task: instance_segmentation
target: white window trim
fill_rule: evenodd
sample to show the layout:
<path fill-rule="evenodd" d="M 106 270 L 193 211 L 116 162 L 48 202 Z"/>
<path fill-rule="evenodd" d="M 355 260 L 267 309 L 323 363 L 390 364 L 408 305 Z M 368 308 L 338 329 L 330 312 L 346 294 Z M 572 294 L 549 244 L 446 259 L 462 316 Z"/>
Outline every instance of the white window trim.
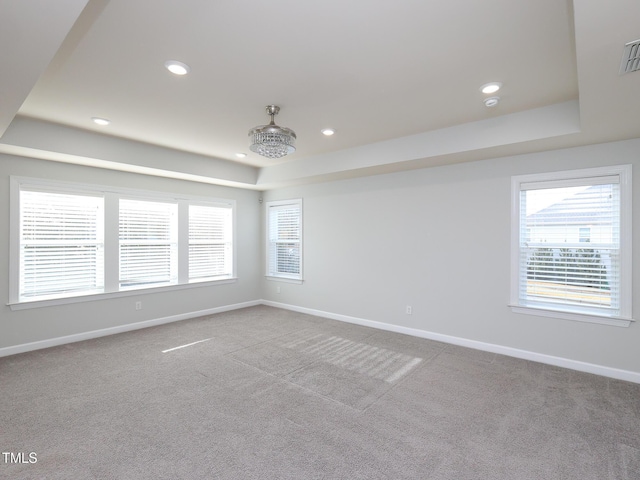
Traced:
<path fill-rule="evenodd" d="M 179 214 L 179 221 L 182 222 L 178 233 L 183 235 L 179 240 L 191 246 L 189 235 L 189 221 L 190 219 L 188 211 L 191 206 L 214 207 L 221 207 L 220 202 L 216 203 L 201 201 L 190 201 L 189 204 L 183 203 L 180 204 L 182 215 Z M 182 262 L 179 261 L 179 267 L 181 275 L 179 277 L 179 283 L 198 283 L 211 281 L 210 277 L 192 277 L 190 271 L 189 248 L 180 250 L 179 255 L 183 254 L 184 258 L 181 258 Z M 232 265 L 232 270 L 235 276 L 236 268 L 235 241 L 236 237 L 236 211 L 235 206 L 231 208 L 231 246 L 233 254 L 231 255 Z"/>
<path fill-rule="evenodd" d="M 293 199 L 265 202 L 265 267 L 266 271 L 265 278 L 272 281 L 278 281 L 286 283 L 299 284 L 303 284 L 303 258 L 304 260 L 303 251 L 303 207 L 302 198 L 297 199 Z M 270 274 L 270 258 L 269 211 L 270 207 L 279 206 L 283 206 L 284 205 L 297 205 L 300 210 L 300 273 L 297 275 L 287 275 L 283 274 L 277 275 Z"/>
<path fill-rule="evenodd" d="M 265 279 L 269 281 L 275 281 L 279 282 L 295 284 L 299 284 L 299 285 L 303 284 L 303 280 L 301 279 L 296 279 L 288 277 L 281 276 L 265 275 Z"/>
<path fill-rule="evenodd" d="M 632 190 L 631 186 L 632 176 L 632 165 L 618 165 L 614 166 L 514 176 L 511 183 L 511 270 L 510 301 L 509 306 L 514 313 L 533 315 L 585 322 L 616 326 L 627 327 L 635 321 L 632 317 Z M 614 176 L 619 177 L 620 187 L 620 213 L 621 217 L 620 232 L 620 277 L 621 289 L 620 293 L 621 303 L 619 316 L 603 316 L 552 309 L 545 307 L 525 306 L 519 304 L 519 267 L 520 193 L 523 184 L 603 177 Z"/>
<path fill-rule="evenodd" d="M 14 311 L 23 310 L 61 305 L 87 302 L 101 300 L 133 296 L 138 296 L 151 293 L 163 293 L 201 287 L 208 287 L 236 283 L 238 279 L 235 277 L 217 280 L 193 282 L 186 284 L 179 284 L 154 287 L 147 287 L 125 290 L 117 292 L 109 292 L 74 296 L 55 299 L 39 300 L 6 304 Z"/>
<path fill-rule="evenodd" d="M 228 199 L 177 194 L 100 185 L 60 181 L 18 176 L 10 176 L 10 200 L 9 233 L 10 237 L 9 284 L 9 301 L 7 305 L 13 310 L 19 310 L 99 300 L 149 293 L 156 293 L 233 283 L 237 282 L 237 272 L 236 201 Z M 183 270 L 181 263 L 183 249 L 178 252 L 179 279 L 177 284 L 152 287 L 145 286 L 123 290 L 119 290 L 118 262 L 106 261 L 104 267 L 105 283 L 104 292 L 49 299 L 44 299 L 29 301 L 19 301 L 19 263 L 20 241 L 19 235 L 20 219 L 19 203 L 21 185 L 55 192 L 94 195 L 103 195 L 105 200 L 105 258 L 118 258 L 119 246 L 118 221 L 118 198 L 130 198 L 153 201 L 178 202 L 179 210 L 189 203 L 214 206 L 225 206 L 232 209 L 232 270 L 230 275 L 219 278 L 188 281 L 184 273 L 180 275 Z M 184 221 L 179 213 L 178 242 L 184 235 Z"/>

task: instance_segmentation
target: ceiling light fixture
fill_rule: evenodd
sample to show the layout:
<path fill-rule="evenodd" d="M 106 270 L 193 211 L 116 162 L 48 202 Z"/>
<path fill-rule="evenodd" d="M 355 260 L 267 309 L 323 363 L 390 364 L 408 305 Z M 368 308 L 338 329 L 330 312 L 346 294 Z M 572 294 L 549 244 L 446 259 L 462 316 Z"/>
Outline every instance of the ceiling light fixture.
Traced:
<path fill-rule="evenodd" d="M 326 128 L 321 131 L 322 134 L 326 136 L 330 136 L 334 134 L 335 132 L 335 130 L 330 128 Z"/>
<path fill-rule="evenodd" d="M 494 107 L 499 104 L 500 98 L 501 97 L 495 96 L 487 98 L 484 101 L 485 106 L 490 108 L 493 107 Z"/>
<path fill-rule="evenodd" d="M 503 83 L 497 82 L 492 82 L 490 83 L 484 84 L 480 89 L 482 93 L 488 94 L 492 94 L 496 92 L 501 88 L 502 84 Z"/>
<path fill-rule="evenodd" d="M 165 68 L 175 75 L 185 75 L 190 72 L 190 67 L 182 62 L 176 61 L 166 61 L 165 64 Z"/>
<path fill-rule="evenodd" d="M 110 124 L 110 120 L 104 118 L 96 117 L 92 117 L 92 121 L 96 124 L 101 126 L 105 126 Z"/>
<path fill-rule="evenodd" d="M 263 125 L 252 128 L 248 133 L 250 140 L 250 149 L 254 152 L 271 159 L 280 158 L 296 151 L 295 146 L 296 135 L 294 131 L 288 128 L 276 125 L 274 121 L 274 116 L 279 113 L 280 108 L 275 105 L 270 105 L 266 107 L 267 114 L 271 116 L 271 122 L 267 125 Z"/>
<path fill-rule="evenodd" d="M 239 152 L 234 155 L 238 158 L 246 158 L 247 156 L 247 154 L 245 153 L 241 153 Z"/>

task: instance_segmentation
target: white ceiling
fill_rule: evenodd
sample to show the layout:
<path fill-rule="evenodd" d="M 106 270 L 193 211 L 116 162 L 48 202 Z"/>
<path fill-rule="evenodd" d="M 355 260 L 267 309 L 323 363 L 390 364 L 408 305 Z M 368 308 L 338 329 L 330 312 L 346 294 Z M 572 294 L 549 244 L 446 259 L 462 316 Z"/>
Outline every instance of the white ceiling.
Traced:
<path fill-rule="evenodd" d="M 292 0 L 56 0 L 0 1 L 0 39 L 2 43 L 0 81 L 0 152 L 260 189 L 294 183 L 355 176 L 631 138 L 640 137 L 640 73 L 618 74 L 624 43 L 640 38 L 640 3 L 636 0 L 455 0 L 344 1 L 304 2 Z M 297 152 L 276 162 L 248 151 L 247 130 L 269 121 L 263 108 L 270 103 L 282 107 L 276 122 L 297 131 Z M 485 108 L 479 86 L 492 80 L 504 83 L 498 107 Z M 165 60 L 179 60 L 191 66 L 190 74 L 180 78 L 164 70 Z M 99 127 L 90 122 L 93 116 L 111 119 L 109 127 Z M 319 131 L 327 126 L 336 129 L 334 137 L 324 137 Z M 239 161 L 235 152 L 249 153 Z"/>

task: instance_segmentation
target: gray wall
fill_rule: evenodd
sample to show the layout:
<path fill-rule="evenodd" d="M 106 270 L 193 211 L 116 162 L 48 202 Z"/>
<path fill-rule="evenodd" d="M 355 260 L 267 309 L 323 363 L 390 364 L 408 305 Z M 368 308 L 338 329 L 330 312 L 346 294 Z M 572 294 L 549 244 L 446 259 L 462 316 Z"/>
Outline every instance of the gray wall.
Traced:
<path fill-rule="evenodd" d="M 254 191 L 203 184 L 32 159 L 0 154 L 0 259 L 0 348 L 18 345 L 156 319 L 181 315 L 239 303 L 254 301 L 260 298 L 260 256 L 259 237 L 261 209 L 258 201 L 259 193 Z M 237 252 L 237 282 L 231 284 L 190 288 L 160 293 L 151 293 L 50 307 L 13 311 L 7 306 L 9 290 L 9 175 L 15 175 L 103 185 L 233 199 L 237 202 L 236 220 Z M 142 301 L 143 310 L 135 311 L 135 301 Z"/>
<path fill-rule="evenodd" d="M 512 175 L 630 163 L 634 165 L 634 238 L 640 238 L 640 199 L 637 193 L 640 182 L 640 140 L 628 141 L 505 158 L 270 191 L 264 194 L 264 201 L 303 197 L 304 219 L 304 283 L 299 285 L 262 280 L 262 298 L 269 301 L 482 342 L 640 373 L 640 324 L 624 328 L 512 313 L 508 306 L 510 282 L 510 181 Z M 634 286 L 634 311 L 637 318 L 640 307 L 640 254 L 636 253 L 633 266 Z M 405 313 L 406 305 L 414 307 L 412 316 Z"/>
<path fill-rule="evenodd" d="M 640 198 L 636 193 L 640 184 L 640 139 L 555 151 L 269 191 L 265 193 L 4 155 L 0 155 L 0 273 L 0 348 L 12 346 L 263 299 L 274 302 L 399 326 L 640 373 L 640 325 L 623 328 L 511 313 L 509 307 L 510 211 L 510 181 L 511 175 L 629 163 L 634 164 L 634 238 L 640 238 Z M 28 176 L 235 199 L 237 203 L 238 281 L 234 284 L 214 286 L 17 311 L 8 308 L 9 238 L 9 175 Z M 257 201 L 261 195 L 265 201 L 301 197 L 304 201 L 304 283 L 300 285 L 264 280 L 263 208 Z M 638 315 L 640 264 L 637 251 L 634 257 L 634 313 Z M 405 305 L 413 306 L 413 315 L 405 315 Z M 143 310 L 135 311 L 136 300 L 143 301 Z"/>

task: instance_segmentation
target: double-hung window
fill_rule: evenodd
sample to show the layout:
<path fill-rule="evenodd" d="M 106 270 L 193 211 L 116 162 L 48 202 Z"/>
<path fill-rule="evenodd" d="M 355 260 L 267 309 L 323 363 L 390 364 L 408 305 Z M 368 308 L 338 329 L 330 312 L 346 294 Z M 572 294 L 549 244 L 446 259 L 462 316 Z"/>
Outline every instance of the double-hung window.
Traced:
<path fill-rule="evenodd" d="M 92 195 L 81 193 L 63 193 L 53 190 L 35 188 L 20 191 L 19 232 L 19 258 L 18 301 L 25 301 L 97 293 L 104 290 L 104 231 L 103 224 L 104 200 L 101 195 Z"/>
<path fill-rule="evenodd" d="M 519 176 L 512 178 L 512 209 L 513 213 L 511 306 L 519 313 L 527 313 L 623 326 L 628 326 L 631 318 L 631 166 L 616 166 L 581 170 Z"/>
<path fill-rule="evenodd" d="M 190 204 L 189 210 L 189 281 L 191 282 L 228 275 L 232 271 L 233 265 L 232 209 L 227 206 L 219 206 L 195 204 Z"/>
<path fill-rule="evenodd" d="M 296 281 L 302 281 L 302 199 L 275 201 L 266 203 L 267 221 L 267 277 Z"/>
<path fill-rule="evenodd" d="M 163 202 L 121 198 L 119 204 L 119 281 L 121 289 L 134 287 L 175 284 L 178 280 L 177 260 L 178 248 L 177 202 Z"/>
<path fill-rule="evenodd" d="M 20 177 L 11 177 L 10 264 L 10 305 L 14 308 L 27 308 L 35 302 L 60 303 L 74 301 L 72 297 L 86 297 L 91 295 L 112 294 L 137 289 L 168 287 L 192 283 L 233 281 L 235 274 L 234 245 L 234 201 L 78 184 Z"/>

